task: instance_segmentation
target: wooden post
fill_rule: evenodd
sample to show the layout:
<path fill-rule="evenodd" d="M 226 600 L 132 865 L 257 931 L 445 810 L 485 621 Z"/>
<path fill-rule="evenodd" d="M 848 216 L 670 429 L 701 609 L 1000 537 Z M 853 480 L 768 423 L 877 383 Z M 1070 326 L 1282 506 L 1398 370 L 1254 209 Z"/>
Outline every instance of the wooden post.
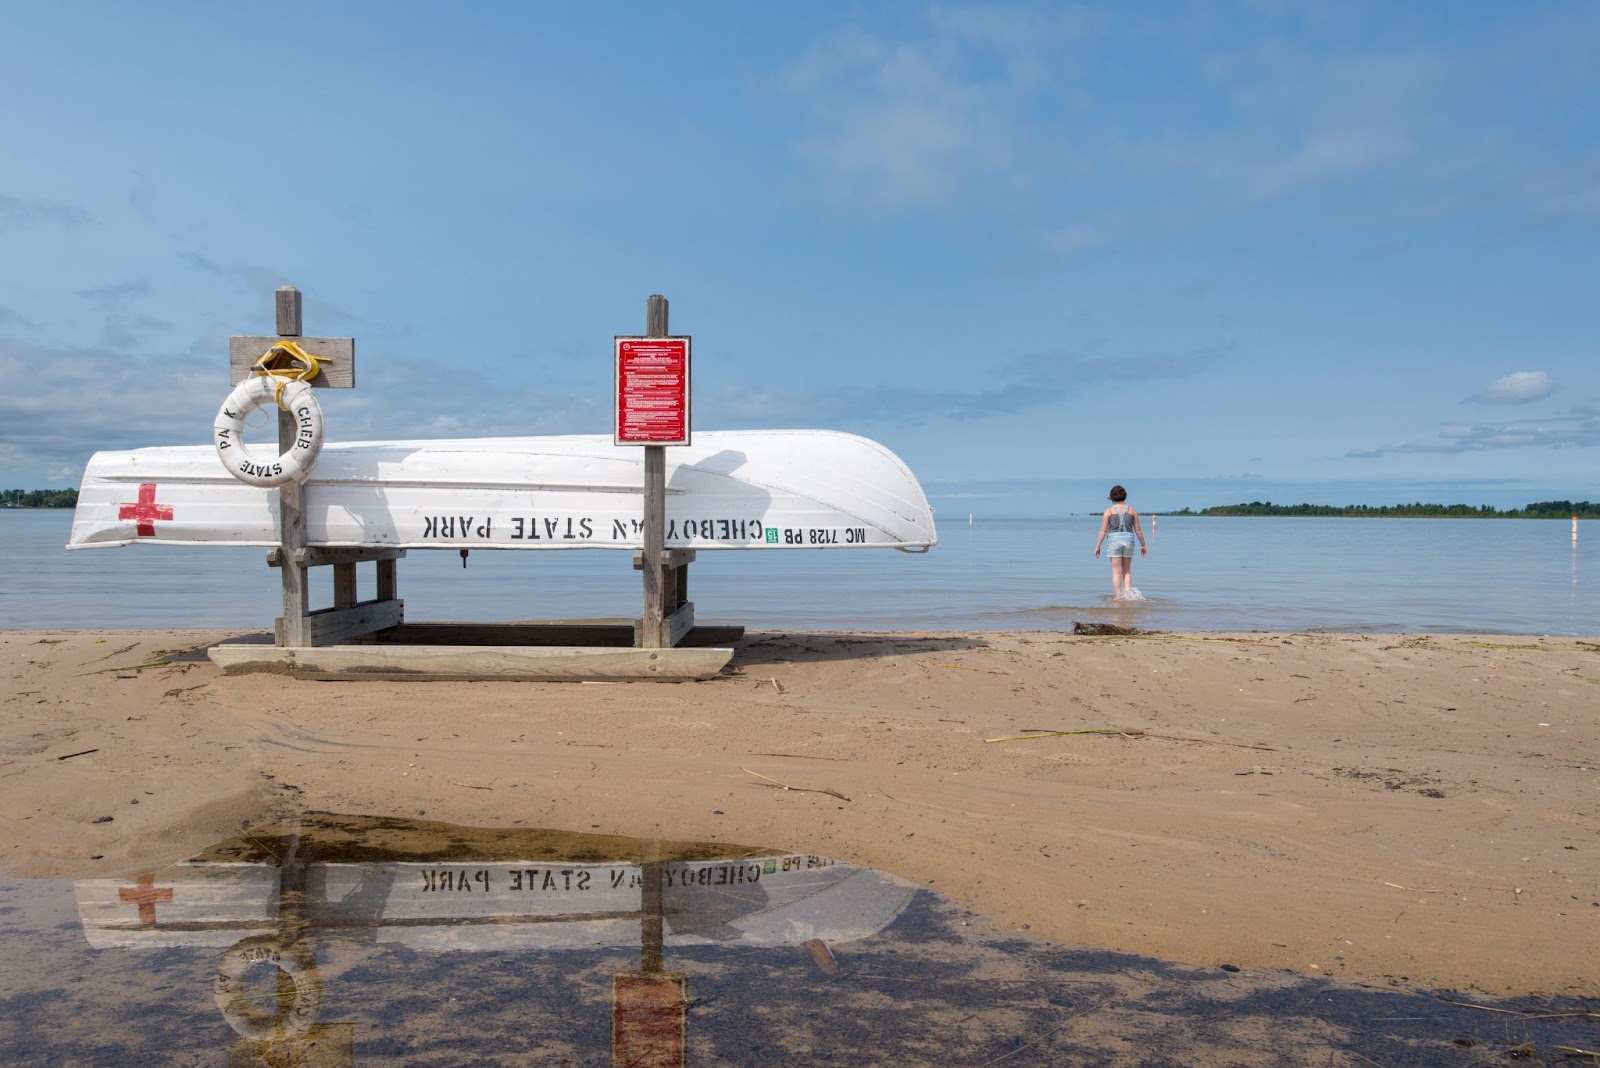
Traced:
<path fill-rule="evenodd" d="M 398 599 L 397 566 L 397 557 L 390 557 L 376 561 L 376 599 L 383 601 L 391 601 Z"/>
<path fill-rule="evenodd" d="M 335 608 L 353 608 L 358 602 L 357 564 L 352 563 L 340 563 L 333 565 L 334 585 L 333 602 Z"/>
<path fill-rule="evenodd" d="M 276 635 L 277 644 L 286 647 L 303 647 L 311 645 L 308 591 L 308 568 L 297 561 L 295 551 L 306 546 L 301 484 L 291 481 L 279 488 L 279 538 L 283 556 L 281 575 L 283 595 L 283 617 Z M 276 292 L 277 336 L 295 338 L 302 336 L 302 300 L 300 292 L 294 286 L 282 286 Z M 278 440 L 280 453 L 286 453 L 295 444 L 297 429 L 293 415 L 280 409 L 278 413 Z"/>
<path fill-rule="evenodd" d="M 642 559 L 643 601 L 639 644 L 641 648 L 662 648 L 669 644 L 664 641 L 662 625 L 666 615 L 662 562 L 665 526 L 665 446 L 646 445 L 644 457 L 643 518 L 644 522 Z M 647 299 L 646 337 L 668 337 L 669 301 L 658 293 Z"/>
<path fill-rule="evenodd" d="M 374 547 L 327 548 L 307 546 L 304 484 L 292 482 L 278 486 L 279 545 L 267 553 L 269 566 L 282 568 L 283 614 L 277 625 L 276 644 L 281 647 L 310 648 L 365 635 L 403 623 L 403 604 L 398 600 L 395 561 L 406 554 L 403 549 Z M 229 339 L 230 381 L 236 384 L 258 373 L 257 363 L 282 340 L 293 339 L 300 348 L 322 361 L 310 384 L 317 388 L 354 388 L 354 338 L 304 337 L 301 293 L 293 286 L 282 286 L 275 292 L 276 336 L 234 336 Z M 312 569 L 332 566 L 334 607 L 312 611 L 310 606 L 309 579 Z M 357 565 L 374 560 L 378 569 L 378 600 L 358 601 Z M 287 452 L 297 440 L 298 427 L 288 412 L 278 412 L 279 452 Z"/>

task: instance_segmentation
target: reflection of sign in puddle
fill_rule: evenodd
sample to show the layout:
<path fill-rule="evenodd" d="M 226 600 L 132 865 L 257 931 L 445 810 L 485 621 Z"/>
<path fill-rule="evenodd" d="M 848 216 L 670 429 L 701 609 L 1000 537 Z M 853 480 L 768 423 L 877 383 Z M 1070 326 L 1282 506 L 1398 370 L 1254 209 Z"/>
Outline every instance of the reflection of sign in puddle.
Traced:
<path fill-rule="evenodd" d="M 613 1049 L 619 1063 L 651 1065 L 683 1063 L 685 977 L 662 969 L 663 948 L 715 945 L 749 947 L 806 946 L 819 963 L 832 959 L 825 945 L 865 938 L 889 924 L 910 902 L 916 887 L 888 875 L 812 856 L 716 845 L 661 843 L 544 831 L 488 830 L 314 814 L 280 829 L 252 831 L 213 847 L 194 860 L 129 880 L 85 880 L 75 884 L 79 913 L 87 940 L 96 948 L 216 947 L 223 950 L 214 979 L 216 1004 L 231 1028 L 251 1044 L 295 1052 L 291 1064 L 349 1064 L 350 1027 L 318 1025 L 323 993 L 315 949 L 337 942 L 397 945 L 419 952 L 524 952 L 639 947 L 641 969 L 616 976 L 613 986 Z"/>

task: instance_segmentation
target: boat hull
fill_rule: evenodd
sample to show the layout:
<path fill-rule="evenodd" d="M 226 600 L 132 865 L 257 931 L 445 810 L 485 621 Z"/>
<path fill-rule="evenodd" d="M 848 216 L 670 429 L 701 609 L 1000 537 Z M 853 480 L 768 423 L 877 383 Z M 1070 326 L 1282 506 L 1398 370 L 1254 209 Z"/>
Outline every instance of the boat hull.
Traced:
<path fill-rule="evenodd" d="M 308 546 L 419 549 L 631 549 L 642 547 L 643 449 L 616 445 L 608 435 L 328 444 L 301 493 Z M 897 548 L 920 552 L 937 543 L 932 511 L 916 478 L 893 452 L 866 438 L 821 429 L 697 432 L 693 445 L 666 449 L 666 547 L 689 549 Z M 247 485 L 229 475 L 210 446 L 176 446 L 94 454 L 85 470 L 68 549 L 148 544 L 277 546 L 279 492 Z"/>

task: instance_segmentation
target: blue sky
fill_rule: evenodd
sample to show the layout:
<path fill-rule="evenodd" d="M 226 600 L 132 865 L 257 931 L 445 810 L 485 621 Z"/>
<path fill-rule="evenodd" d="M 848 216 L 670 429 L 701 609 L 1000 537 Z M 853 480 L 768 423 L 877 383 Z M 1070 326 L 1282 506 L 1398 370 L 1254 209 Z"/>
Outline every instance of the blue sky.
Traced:
<path fill-rule="evenodd" d="M 5 4 L 0 101 L 0 487 L 74 485 L 93 450 L 205 441 L 227 386 L 227 336 L 272 332 L 271 290 L 288 282 L 306 293 L 306 333 L 357 337 L 358 389 L 321 393 L 332 440 L 610 431 L 611 336 L 642 331 L 646 295 L 668 295 L 674 332 L 694 335 L 696 428 L 829 426 L 877 438 L 904 457 L 943 510 L 1044 513 L 1095 510 L 1113 480 L 1149 510 L 1257 499 L 1376 503 L 1417 498 L 1503 504 L 1600 493 L 1600 7 L 1593 3 L 1261 3 L 1049 4 Z"/>

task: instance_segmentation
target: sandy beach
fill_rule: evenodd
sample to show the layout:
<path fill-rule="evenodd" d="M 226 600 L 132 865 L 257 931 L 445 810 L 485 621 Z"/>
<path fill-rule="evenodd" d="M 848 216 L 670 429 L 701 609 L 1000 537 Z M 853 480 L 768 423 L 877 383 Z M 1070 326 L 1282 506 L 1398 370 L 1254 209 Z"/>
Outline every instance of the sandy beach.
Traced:
<path fill-rule="evenodd" d="M 918 634 L 750 634 L 724 677 L 696 683 L 340 683 L 221 673 L 202 652 L 229 632 L 0 633 L 0 816 L 6 827 L 0 867 L 18 875 L 80 878 L 146 871 L 191 855 L 249 823 L 305 809 L 762 845 L 849 860 L 927 885 L 1004 926 L 1060 941 L 1187 962 L 1506 994 L 1600 994 L 1600 642 L 1569 638 L 1415 635 L 1237 634 L 1089 638 L 1058 633 Z M 1087 732 L 998 742 L 1034 730 Z"/>

